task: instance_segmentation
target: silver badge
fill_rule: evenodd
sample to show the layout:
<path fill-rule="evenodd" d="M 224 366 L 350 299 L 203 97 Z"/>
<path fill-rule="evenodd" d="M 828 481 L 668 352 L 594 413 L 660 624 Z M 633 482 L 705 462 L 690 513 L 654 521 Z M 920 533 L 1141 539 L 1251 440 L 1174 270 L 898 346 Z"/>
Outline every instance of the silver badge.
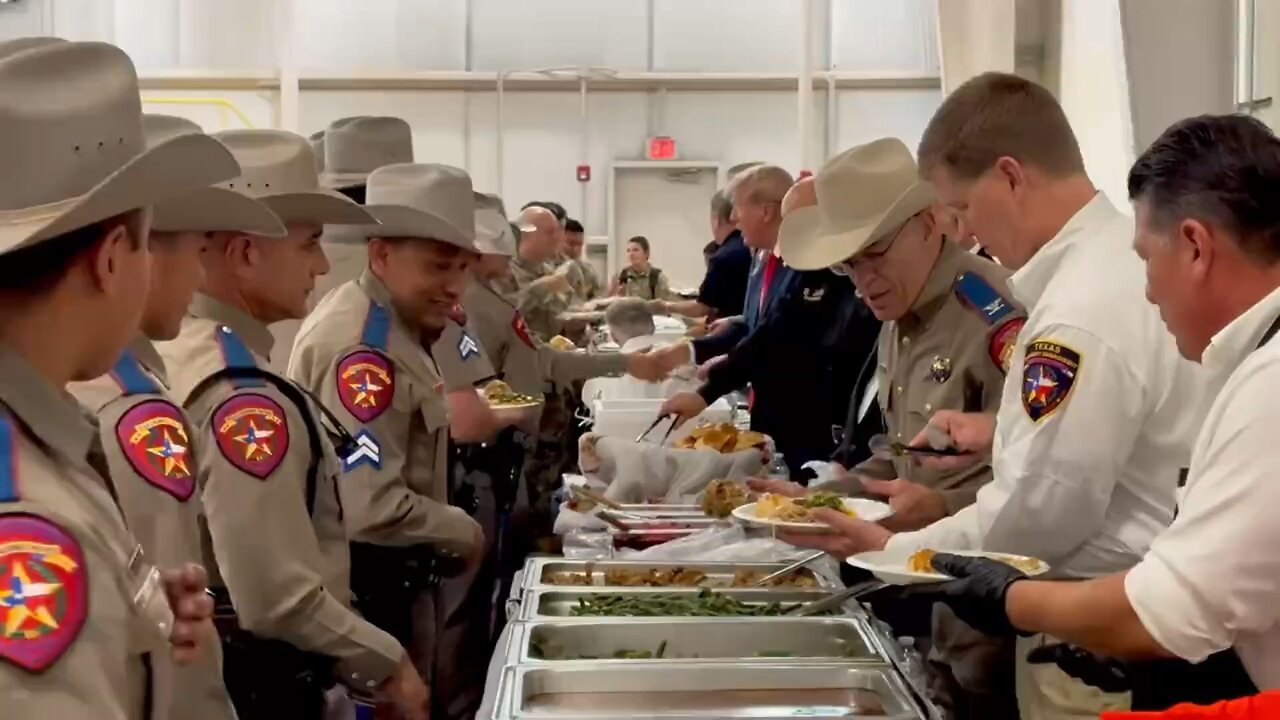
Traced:
<path fill-rule="evenodd" d="M 930 377 L 936 382 L 940 384 L 945 382 L 950 378 L 952 370 L 952 362 L 950 358 L 946 358 L 939 356 L 935 356 L 930 368 Z"/>

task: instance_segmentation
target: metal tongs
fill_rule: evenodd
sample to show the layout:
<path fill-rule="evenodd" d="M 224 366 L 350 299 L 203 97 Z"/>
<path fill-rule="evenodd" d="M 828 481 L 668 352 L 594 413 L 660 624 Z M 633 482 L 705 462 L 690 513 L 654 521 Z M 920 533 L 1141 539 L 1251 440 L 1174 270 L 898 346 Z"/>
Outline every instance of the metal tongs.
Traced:
<path fill-rule="evenodd" d="M 821 600 L 807 603 L 798 606 L 785 613 L 786 616 L 801 617 L 814 615 L 832 610 L 840 607 L 848 600 L 855 599 L 880 588 L 886 584 L 876 579 L 870 579 L 850 586 L 841 591 Z"/>
<path fill-rule="evenodd" d="M 658 416 L 652 424 L 634 440 L 637 443 L 643 442 L 646 437 L 664 420 L 669 418 L 673 421 L 670 426 L 659 443 L 659 445 L 664 445 L 672 434 L 679 422 L 679 416 L 671 414 L 663 414 Z"/>
<path fill-rule="evenodd" d="M 753 587 L 764 587 L 774 580 L 785 577 L 805 566 L 821 558 L 826 554 L 825 551 L 817 551 L 790 564 L 783 568 L 764 577 L 752 584 Z"/>

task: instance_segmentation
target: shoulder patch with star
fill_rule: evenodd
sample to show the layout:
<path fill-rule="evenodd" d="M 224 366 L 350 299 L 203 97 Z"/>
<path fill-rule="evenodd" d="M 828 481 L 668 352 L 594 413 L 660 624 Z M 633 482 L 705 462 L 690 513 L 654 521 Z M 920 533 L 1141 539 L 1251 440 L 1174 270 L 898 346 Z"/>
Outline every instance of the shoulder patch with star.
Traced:
<path fill-rule="evenodd" d="M 520 340 L 530 348 L 535 347 L 529 332 L 527 324 L 522 313 L 516 310 L 512 322 L 512 327 L 513 331 Z"/>
<path fill-rule="evenodd" d="M 1028 417 L 1034 422 L 1039 422 L 1054 412 L 1066 402 L 1079 372 L 1081 361 L 1080 354 L 1067 346 L 1048 340 L 1035 340 L 1027 345 L 1023 366 L 1023 404 Z"/>
<path fill-rule="evenodd" d="M 43 517 L 26 513 L 0 514 L 0 628 L 0 659 L 28 672 L 39 673 L 54 664 L 72 644 L 84 625 L 88 607 L 87 571 L 82 550 L 76 539 L 62 527 Z"/>
<path fill-rule="evenodd" d="M 989 356 L 1002 373 L 1007 375 L 1011 358 L 1017 343 L 1018 334 L 1025 323 L 1025 318 L 1016 318 L 1007 321 L 992 332 L 989 344 Z"/>
<path fill-rule="evenodd" d="M 233 396 L 221 404 L 213 413 L 213 428 L 217 446 L 224 457 L 236 468 L 261 480 L 266 480 L 282 462 L 288 450 L 290 439 L 285 411 L 274 399 L 257 393 L 247 393 Z"/>
<path fill-rule="evenodd" d="M 165 400 L 151 399 L 136 404 L 121 417 L 115 427 L 116 437 L 122 452 L 135 472 L 145 481 L 181 501 L 186 502 L 194 492 L 195 485 L 189 428 L 180 410 L 173 404 Z"/>
<path fill-rule="evenodd" d="M 381 415 L 390 406 L 394 393 L 394 366 L 383 354 L 367 350 L 360 350 L 347 355 L 338 363 L 336 371 L 337 392 L 341 403 L 346 410 L 361 423 L 369 423 Z"/>

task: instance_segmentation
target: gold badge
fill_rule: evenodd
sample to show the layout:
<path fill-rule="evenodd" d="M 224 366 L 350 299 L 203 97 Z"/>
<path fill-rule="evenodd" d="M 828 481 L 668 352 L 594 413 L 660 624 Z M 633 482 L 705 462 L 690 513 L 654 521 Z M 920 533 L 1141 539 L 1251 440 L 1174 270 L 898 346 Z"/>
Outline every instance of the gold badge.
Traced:
<path fill-rule="evenodd" d="M 939 356 L 935 356 L 930 368 L 930 376 L 935 382 L 940 384 L 945 382 L 950 378 L 952 370 L 952 362 L 950 358 L 946 358 Z"/>

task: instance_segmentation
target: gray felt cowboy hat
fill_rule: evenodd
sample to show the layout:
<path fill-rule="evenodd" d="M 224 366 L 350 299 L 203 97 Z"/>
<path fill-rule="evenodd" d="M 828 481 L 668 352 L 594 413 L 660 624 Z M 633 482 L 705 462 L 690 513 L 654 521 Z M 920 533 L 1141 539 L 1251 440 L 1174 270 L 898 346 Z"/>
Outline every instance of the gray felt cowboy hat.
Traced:
<path fill-rule="evenodd" d="M 885 138 L 852 148 L 831 159 L 814 175 L 814 188 L 818 204 L 794 209 L 784 217 L 779 231 L 778 252 L 789 267 L 799 270 L 823 269 L 844 261 L 897 230 L 907 221 L 933 204 L 935 196 L 932 186 L 919 178 L 916 164 L 907 146 L 897 138 Z"/>
<path fill-rule="evenodd" d="M 371 173 L 368 179 L 365 208 L 381 225 L 361 229 L 363 236 L 428 238 L 448 243 L 472 252 L 476 252 L 475 202 L 471 179 L 465 171 L 455 167 L 439 164 L 409 164 L 384 166 Z"/>
<path fill-rule="evenodd" d="M 12 252 L 130 211 L 180 197 L 235 176 L 238 170 L 235 160 L 225 147 L 204 134 L 181 134 L 149 146 L 145 139 L 136 70 L 126 53 L 113 45 L 96 42 L 67 42 L 49 38 L 26 38 L 0 44 L 0 158 L 4 158 L 4 172 L 0 174 L 0 253 Z"/>
<path fill-rule="evenodd" d="M 211 187 L 198 190 L 190 194 L 154 205 L 151 229 L 164 232 L 191 232 L 236 231 L 271 237 L 281 237 L 287 234 L 284 225 L 265 205 L 238 193 L 220 188 Z M 204 134 L 199 125 L 185 118 L 158 114 L 147 114 L 143 116 L 144 133 L 149 146 L 158 144 L 176 136 L 188 134 Z"/>
<path fill-rule="evenodd" d="M 509 257 L 514 256 L 517 250 L 517 241 L 511 224 L 506 217 L 503 204 L 499 196 L 483 193 L 474 193 L 475 209 L 475 244 L 478 251 L 482 254 L 500 255 Z"/>
<path fill-rule="evenodd" d="M 325 131 L 323 140 L 324 170 L 321 175 L 321 182 L 324 186 L 337 189 L 367 184 L 370 173 L 383 166 L 414 162 L 411 127 L 402 118 L 381 116 L 355 116 L 334 121 Z"/>
<path fill-rule="evenodd" d="M 336 191 L 320 187 L 313 154 L 309 141 L 302 136 L 286 131 L 262 129 L 223 131 L 213 136 L 230 150 L 240 164 L 243 173 L 222 187 L 252 198 L 265 205 L 284 223 L 359 225 L 377 223 L 359 205 Z"/>

